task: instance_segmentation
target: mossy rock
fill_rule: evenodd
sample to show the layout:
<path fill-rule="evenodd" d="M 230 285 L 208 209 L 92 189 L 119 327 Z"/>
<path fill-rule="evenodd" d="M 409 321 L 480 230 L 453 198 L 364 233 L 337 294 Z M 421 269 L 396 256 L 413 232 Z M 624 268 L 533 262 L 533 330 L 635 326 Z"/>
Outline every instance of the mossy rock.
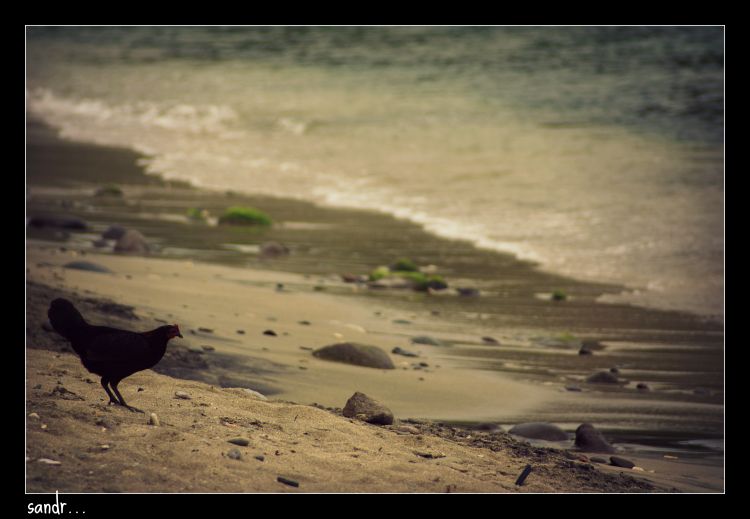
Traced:
<path fill-rule="evenodd" d="M 210 215 L 206 209 L 196 208 L 189 208 L 186 213 L 187 217 L 192 220 L 201 221 L 207 221 Z"/>
<path fill-rule="evenodd" d="M 413 289 L 421 291 L 425 291 L 430 288 L 438 290 L 448 288 L 447 284 L 442 276 L 433 274 L 426 274 L 418 271 L 400 270 L 393 270 L 392 268 L 381 266 L 372 271 L 369 276 L 369 280 L 372 282 L 381 280 L 385 278 L 399 278 L 404 279 L 411 283 Z"/>
<path fill-rule="evenodd" d="M 271 218 L 265 213 L 257 209 L 249 207 L 243 207 L 235 206 L 227 209 L 219 219 L 219 224 L 240 225 L 263 226 L 270 226 L 272 222 Z"/>
<path fill-rule="evenodd" d="M 375 269 L 370 273 L 369 278 L 370 281 L 376 281 L 388 276 L 392 273 L 389 268 L 385 266 L 380 266 Z"/>
<path fill-rule="evenodd" d="M 406 258 L 402 258 L 397 260 L 394 264 L 390 266 L 390 270 L 396 272 L 418 272 L 419 268 L 411 259 Z"/>
<path fill-rule="evenodd" d="M 566 293 L 564 291 L 560 290 L 555 290 L 552 294 L 551 298 L 555 301 L 563 301 L 567 299 L 568 297 Z"/>
<path fill-rule="evenodd" d="M 446 289 L 448 286 L 443 277 L 438 275 L 427 275 L 421 272 L 401 271 L 396 272 L 392 272 L 391 275 L 407 279 L 413 282 L 415 290 L 425 291 L 430 288 L 435 289 Z"/>

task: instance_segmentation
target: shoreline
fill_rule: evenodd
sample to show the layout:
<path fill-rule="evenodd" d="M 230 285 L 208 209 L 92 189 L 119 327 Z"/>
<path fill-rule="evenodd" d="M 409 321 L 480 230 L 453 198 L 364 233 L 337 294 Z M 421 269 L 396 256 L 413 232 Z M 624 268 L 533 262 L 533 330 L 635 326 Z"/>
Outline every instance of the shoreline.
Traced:
<path fill-rule="evenodd" d="M 617 418 L 607 408 L 624 405 L 628 414 L 657 408 L 656 422 L 674 418 L 678 438 L 683 423 L 696 417 L 706 430 L 716 430 L 716 405 L 723 403 L 723 382 L 707 371 L 702 377 L 711 394 L 697 397 L 674 381 L 675 358 L 686 352 L 712 353 L 723 344 L 723 324 L 707 323 L 688 314 L 595 303 L 606 286 L 579 282 L 540 272 L 532 265 L 498 253 L 471 251 L 457 243 L 429 236 L 417 226 L 373 213 L 317 208 L 298 202 L 211 193 L 145 175 L 136 164 L 137 153 L 51 139 L 46 142 L 38 136 L 29 139 L 34 151 L 28 179 L 30 213 L 41 207 L 85 218 L 95 232 L 56 241 L 47 236 L 30 236 L 28 244 L 36 271 L 49 281 L 75 286 L 142 310 L 145 302 L 122 290 L 123 286 L 139 287 L 135 294 L 153 294 L 152 284 L 179 295 L 190 270 L 205 272 L 232 268 L 241 274 L 204 280 L 205 293 L 239 290 L 271 298 L 291 296 L 307 302 L 294 308 L 315 308 L 324 300 L 329 311 L 320 330 L 297 325 L 301 317 L 280 306 L 290 336 L 275 337 L 286 341 L 302 332 L 307 344 L 288 344 L 283 354 L 253 335 L 251 348 L 238 347 L 237 339 L 250 338 L 249 327 L 225 320 L 216 348 L 259 362 L 244 373 L 228 368 L 222 375 L 236 381 L 254 379 L 254 386 L 272 395 L 312 404 L 311 394 L 333 407 L 343 406 L 342 395 L 353 392 L 351 366 L 327 366 L 314 376 L 304 362 L 310 347 L 336 342 L 336 334 L 379 344 L 388 352 L 394 345 L 417 350 L 430 367 L 426 373 L 402 366 L 411 379 L 407 385 L 391 385 L 383 398 L 401 417 L 500 422 L 499 407 L 509 421 L 547 416 L 552 423 L 573 424 L 574 417 L 581 418 L 579 396 L 584 395 L 593 412 L 587 416 L 610 435 L 627 444 L 628 432 L 619 430 Z M 424 294 L 367 291 L 341 281 L 337 276 L 355 269 L 356 274 L 400 256 L 404 248 L 419 253 L 414 259 L 425 265 L 436 259 L 451 281 L 478 287 L 483 295 L 477 298 L 431 297 Z M 191 203 L 221 205 L 260 200 L 269 212 L 280 215 L 281 224 L 264 235 L 195 226 L 173 217 Z M 634 383 L 618 393 L 595 388 L 576 395 L 558 390 L 570 382 L 580 384 L 579 373 L 602 366 L 625 365 L 629 376 L 645 377 L 641 363 L 652 364 L 665 375 L 648 374 L 656 393 L 637 394 Z M 159 251 L 147 258 L 120 257 L 91 247 L 92 236 L 114 222 L 141 230 Z M 118 279 L 122 265 L 141 265 L 126 278 L 104 283 L 101 275 L 58 268 L 60 261 L 83 258 L 113 266 Z M 292 256 L 266 261 L 253 254 L 221 249 L 222 243 L 254 244 L 271 238 L 291 245 Z M 93 187 L 110 181 L 123 185 L 124 200 L 104 200 L 90 197 Z M 561 284 L 574 296 L 562 306 L 541 299 L 535 295 Z M 435 387 L 460 388 L 452 396 L 443 391 L 415 399 L 402 393 L 425 391 L 420 377 L 440 382 Z M 451 348 L 415 346 L 409 337 L 426 333 L 451 341 Z M 606 349 L 587 359 L 578 358 L 576 344 L 584 340 L 599 341 Z M 162 301 L 147 310 L 156 314 L 180 315 L 188 309 Z M 216 328 L 217 313 L 191 316 L 194 326 Z M 254 327 L 280 327 L 279 316 L 253 315 Z M 321 381 L 340 383 L 347 389 L 327 394 L 318 387 Z M 481 342 L 483 334 L 499 338 L 502 348 L 489 348 Z M 489 387 L 496 387 L 502 399 L 475 398 Z M 360 381 L 376 392 L 382 384 L 369 375 Z M 551 344 L 562 334 L 575 335 L 577 343 Z M 369 244 L 355 234 L 363 229 L 375 231 Z M 635 359 L 627 344 L 635 345 L 643 358 Z M 55 200 L 73 201 L 68 207 L 50 205 Z M 683 437 L 696 439 L 697 429 L 683 432 Z M 706 355 L 697 355 L 694 363 L 705 364 Z M 708 487 L 717 488 L 715 469 Z M 50 172 L 67 177 L 63 185 Z M 235 334 L 240 325 L 248 335 Z M 548 343 L 536 345 L 537 335 Z M 503 406 L 516 403 L 515 411 Z M 276 283 L 285 285 L 277 294 Z M 454 410 L 467 410 L 463 417 Z"/>

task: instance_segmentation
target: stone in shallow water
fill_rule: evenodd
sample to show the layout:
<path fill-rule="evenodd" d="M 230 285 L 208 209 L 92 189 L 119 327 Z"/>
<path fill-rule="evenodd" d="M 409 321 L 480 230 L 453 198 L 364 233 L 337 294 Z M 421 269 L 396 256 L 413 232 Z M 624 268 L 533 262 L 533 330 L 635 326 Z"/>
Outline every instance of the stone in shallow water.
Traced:
<path fill-rule="evenodd" d="M 621 382 L 615 374 L 610 372 L 602 371 L 589 376 L 586 380 L 587 383 L 596 384 L 618 384 Z"/>
<path fill-rule="evenodd" d="M 145 254 L 149 252 L 149 248 L 143 235 L 138 230 L 129 229 L 120 237 L 115 245 L 114 250 L 115 252 L 129 254 Z"/>
<path fill-rule="evenodd" d="M 387 353 L 378 347 L 374 346 L 355 343 L 339 343 L 320 348 L 312 352 L 314 356 L 321 359 L 339 362 L 361 366 L 382 369 L 395 369 L 394 365 Z"/>
<path fill-rule="evenodd" d="M 576 431 L 575 446 L 584 451 L 593 452 L 599 452 L 610 453 L 616 451 L 606 440 L 602 435 L 592 424 L 584 423 L 578 427 Z"/>
<path fill-rule="evenodd" d="M 611 464 L 618 467 L 627 468 L 631 468 L 635 467 L 635 463 L 625 458 L 617 456 L 611 456 L 610 459 Z"/>
<path fill-rule="evenodd" d="M 417 344 L 421 344 L 437 346 L 443 346 L 446 344 L 439 340 L 429 336 L 416 336 L 411 339 L 411 342 Z"/>

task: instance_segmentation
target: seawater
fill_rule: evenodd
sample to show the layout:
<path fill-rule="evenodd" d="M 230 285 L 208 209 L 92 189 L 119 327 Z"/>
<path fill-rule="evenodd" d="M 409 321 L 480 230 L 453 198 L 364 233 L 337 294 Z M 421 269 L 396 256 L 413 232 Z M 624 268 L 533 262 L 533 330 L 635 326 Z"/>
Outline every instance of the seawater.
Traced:
<path fill-rule="evenodd" d="M 299 199 L 325 205 L 371 209 L 414 221 L 435 234 L 538 262 L 541 268 L 583 279 L 622 284 L 623 294 L 606 296 L 606 301 L 688 311 L 723 319 L 724 259 L 723 128 L 724 106 L 724 35 L 721 27 L 146 27 L 117 28 L 31 27 L 27 29 L 27 109 L 73 139 L 132 148 L 147 154 L 147 170 L 203 187 Z"/>

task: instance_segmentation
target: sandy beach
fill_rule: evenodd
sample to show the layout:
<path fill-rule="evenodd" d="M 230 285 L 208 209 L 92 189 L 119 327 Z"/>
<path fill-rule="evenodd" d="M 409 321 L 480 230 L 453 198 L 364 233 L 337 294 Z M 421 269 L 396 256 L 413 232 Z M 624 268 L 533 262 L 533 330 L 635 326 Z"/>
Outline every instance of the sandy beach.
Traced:
<path fill-rule="evenodd" d="M 437 427 L 430 420 L 408 420 L 413 416 L 439 415 L 484 387 L 483 394 L 503 394 L 509 406 L 527 407 L 550 395 L 543 390 L 529 393 L 530 388 L 496 377 L 484 377 L 445 365 L 428 373 L 398 369 L 391 372 L 322 361 L 299 349 L 300 341 L 314 346 L 335 340 L 334 333 L 362 340 L 361 333 L 346 326 L 357 322 L 367 324 L 365 308 L 345 309 L 323 294 L 283 294 L 271 288 L 226 286 L 217 275 L 242 275 L 229 269 L 159 260 L 106 257 L 89 258 L 118 271 L 114 274 L 79 272 L 55 266 L 69 255 L 29 249 L 29 259 L 44 266 L 31 268 L 29 291 L 27 370 L 27 485 L 30 492 L 241 492 L 625 492 L 695 490 L 687 478 L 671 474 L 667 466 L 642 461 L 642 472 L 593 464 L 585 458 L 565 457 L 565 451 L 532 447 L 505 434 Z M 179 322 L 185 330 L 210 322 L 216 328 L 206 336 L 187 335 L 172 346 L 177 351 L 206 343 L 216 349 L 198 354 L 211 367 L 215 355 L 233 355 L 237 343 L 243 342 L 252 354 L 236 357 L 262 374 L 246 379 L 251 385 L 285 389 L 265 400 L 235 388 L 144 372 L 129 378 L 120 387 L 127 400 L 145 411 L 145 415 L 106 405 L 106 395 L 56 334 L 44 330 L 43 301 L 60 294 L 72 298 L 92 322 L 146 330 L 163 317 Z M 393 426 L 381 427 L 342 417 L 339 410 L 356 389 L 387 403 L 400 420 Z M 277 337 L 264 337 L 261 332 L 269 327 L 267 317 L 255 318 L 244 313 L 221 320 L 183 306 L 182 302 L 199 296 L 209 284 L 214 289 L 202 301 L 217 314 L 237 303 L 237 297 L 254 302 L 252 315 L 277 316 L 272 326 L 281 332 Z M 135 321 L 101 310 L 103 296 L 137 308 Z M 279 280 L 279 273 L 251 272 L 247 277 L 257 282 Z M 535 468 L 523 487 L 513 484 L 527 463 Z M 309 393 L 311 384 L 320 395 L 318 406 L 296 400 Z M 302 333 L 291 321 L 302 314 L 312 323 Z M 368 343 L 385 344 L 388 338 L 376 333 L 367 336 Z M 475 399 L 466 416 L 481 414 L 482 401 Z M 191 290 L 165 289 L 177 279 Z M 244 437 L 250 444 L 238 448 L 227 441 Z M 279 475 L 300 483 L 293 488 L 277 481 Z M 331 324 L 329 316 L 343 314 L 348 322 Z M 246 333 L 241 340 L 232 332 L 241 322 Z M 156 413 L 161 425 L 149 425 L 149 413 Z M 233 448 L 243 455 L 237 460 L 226 457 Z M 176 392 L 188 393 L 189 401 L 175 397 Z M 103 474 L 120 473 L 119 478 L 103 478 Z"/>
<path fill-rule="evenodd" d="M 26 479 L 28 492 L 671 492 L 721 492 L 723 488 L 723 426 L 722 325 L 689 315 L 598 303 L 599 295 L 619 288 L 575 281 L 539 271 L 531 264 L 484 251 L 468 254 L 462 245 L 428 236 L 415 226 L 369 213 L 327 211 L 295 202 L 204 191 L 145 175 L 134 152 L 59 140 L 49 128 L 30 120 L 27 214 L 66 215 L 87 220 L 89 228 L 82 232 L 29 228 L 27 235 Z M 44 328 L 49 301 L 60 296 L 71 299 L 89 321 L 143 332 L 165 323 L 178 323 L 185 339 L 174 339 L 159 366 L 126 379 L 120 387 L 124 397 L 146 414 L 110 407 L 95 375 L 88 374 L 62 338 Z M 416 256 L 420 264 L 438 263 L 453 284 L 480 288 L 481 298 L 372 289 L 342 280 L 341 274 L 360 274 L 403 255 Z M 265 233 L 193 224 L 184 217 L 186 207 L 201 206 L 215 214 L 222 206 L 250 202 L 261 205 L 281 221 Z M 313 356 L 312 351 L 341 341 L 375 345 L 389 354 L 397 369 L 383 370 L 327 361 Z M 590 461 L 598 455 L 574 449 L 574 430 L 584 422 L 593 422 L 637 469 L 626 469 Z M 122 255 L 92 244 L 113 223 L 142 231 L 153 251 L 147 255 Z M 385 404 L 397 419 L 393 426 L 378 426 L 343 417 L 340 410 L 357 390 Z M 542 442 L 506 434 L 514 424 L 538 421 L 555 423 L 569 435 L 565 442 Z M 588 375 L 617 366 L 627 382 L 610 387 L 585 383 Z M 272 240 L 290 245 L 293 253 L 278 259 L 261 258 L 258 245 Z M 121 185 L 124 197 L 98 197 L 93 193 L 106 182 Z M 573 297 L 557 305 L 544 294 L 561 286 Z M 76 260 L 107 268 L 105 273 L 64 267 Z M 523 486 L 513 484 L 528 463 L 534 468 Z M 583 342 L 600 345 L 593 355 L 578 355 Z M 444 346 L 415 343 L 419 336 L 437 337 Z M 245 447 L 227 443 L 237 436 L 249 440 Z M 414 358 L 391 353 L 396 347 L 416 354 Z M 150 412 L 159 416 L 160 426 L 148 425 Z M 494 432 L 476 429 L 482 422 L 494 424 Z M 298 482 L 298 488 L 278 482 L 278 476 Z M 100 477 L 114 470 L 123 475 L 116 480 Z M 262 393 L 268 400 L 253 397 L 242 388 Z M 189 394 L 189 401 L 174 397 L 177 390 Z M 241 459 L 227 457 L 236 448 Z"/>

